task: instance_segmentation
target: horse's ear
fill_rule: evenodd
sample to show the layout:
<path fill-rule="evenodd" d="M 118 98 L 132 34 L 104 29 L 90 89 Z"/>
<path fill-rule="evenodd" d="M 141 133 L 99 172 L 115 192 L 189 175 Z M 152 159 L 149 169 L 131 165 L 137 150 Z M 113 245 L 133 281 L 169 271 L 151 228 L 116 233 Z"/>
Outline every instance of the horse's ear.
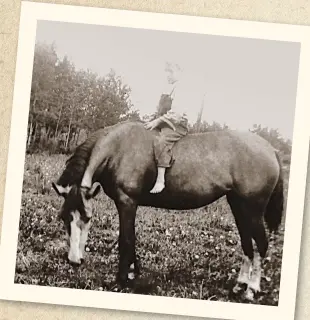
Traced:
<path fill-rule="evenodd" d="M 86 193 L 86 197 L 87 199 L 94 198 L 96 197 L 99 192 L 101 187 L 99 182 L 95 182 L 92 186 Z"/>
<path fill-rule="evenodd" d="M 69 186 L 64 187 L 60 185 L 56 184 L 53 182 L 52 181 L 52 186 L 53 188 L 59 196 L 61 196 L 65 198 L 67 196 L 71 189 L 71 186 L 67 185 Z"/>

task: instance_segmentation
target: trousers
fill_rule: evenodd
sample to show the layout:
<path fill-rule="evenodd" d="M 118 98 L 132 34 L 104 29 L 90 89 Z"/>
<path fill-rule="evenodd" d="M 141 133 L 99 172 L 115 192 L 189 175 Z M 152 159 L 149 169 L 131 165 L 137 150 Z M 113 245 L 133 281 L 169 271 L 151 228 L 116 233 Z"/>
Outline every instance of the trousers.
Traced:
<path fill-rule="evenodd" d="M 167 168 L 171 167 L 173 162 L 173 158 L 172 149 L 176 142 L 178 141 L 187 134 L 187 130 L 182 127 L 179 131 L 177 127 L 175 131 L 169 127 L 165 127 L 160 130 L 159 136 L 156 139 L 154 143 L 154 150 L 155 160 L 158 167 L 163 167 Z"/>

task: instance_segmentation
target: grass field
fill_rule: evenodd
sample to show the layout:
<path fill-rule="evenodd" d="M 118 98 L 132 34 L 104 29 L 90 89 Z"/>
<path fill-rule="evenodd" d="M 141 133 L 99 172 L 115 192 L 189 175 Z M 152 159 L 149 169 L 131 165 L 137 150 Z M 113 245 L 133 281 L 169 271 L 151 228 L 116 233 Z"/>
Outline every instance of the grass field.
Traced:
<path fill-rule="evenodd" d="M 203 209 L 179 212 L 142 207 L 138 209 L 136 222 L 137 242 L 137 251 L 141 264 L 141 277 L 147 279 L 149 284 L 141 291 L 134 291 L 143 294 L 223 301 L 244 302 L 242 295 L 231 295 L 231 289 L 236 281 L 242 257 L 239 236 L 229 207 L 224 198 Z M 51 182 L 57 179 L 64 168 L 66 156 L 27 155 L 25 167 L 15 279 L 16 283 L 95 290 L 116 291 L 115 279 L 118 263 L 118 250 L 116 241 L 118 236 L 118 217 L 113 202 L 102 193 L 94 200 L 94 214 L 92 226 L 86 248 L 86 260 L 80 268 L 74 268 L 66 262 L 67 245 L 63 224 L 58 219 L 58 214 L 62 201 L 51 188 Z M 265 260 L 262 281 L 262 291 L 257 297 L 254 303 L 273 305 L 278 304 L 281 264 L 284 231 L 282 226 L 280 232 L 270 241 L 267 260 Z"/>

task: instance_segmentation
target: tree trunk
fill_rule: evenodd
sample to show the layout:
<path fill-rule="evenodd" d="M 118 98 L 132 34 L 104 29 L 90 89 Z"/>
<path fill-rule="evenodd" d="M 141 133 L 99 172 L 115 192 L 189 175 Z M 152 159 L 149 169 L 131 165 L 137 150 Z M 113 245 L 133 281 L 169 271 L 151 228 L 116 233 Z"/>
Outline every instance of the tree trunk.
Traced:
<path fill-rule="evenodd" d="M 46 134 L 46 139 L 49 140 L 51 132 L 51 128 L 48 124 Z"/>
<path fill-rule="evenodd" d="M 36 141 L 36 134 L 38 125 L 35 121 L 33 128 L 33 132 L 32 134 L 33 138 L 32 141 L 35 145 Z"/>
<path fill-rule="evenodd" d="M 60 122 L 60 119 L 62 115 L 63 107 L 63 103 L 61 103 L 61 106 L 59 116 L 57 120 L 57 122 L 55 132 L 55 141 L 57 140 L 57 136 Z"/>
<path fill-rule="evenodd" d="M 74 143 L 76 147 L 78 144 L 80 133 L 81 129 L 77 129 L 76 135 L 75 138 L 75 142 Z"/>
<path fill-rule="evenodd" d="M 32 116 L 29 129 L 27 141 L 27 148 L 29 148 L 31 144 L 32 140 L 33 130 L 34 132 L 34 127 L 33 123 L 34 121 L 34 117 Z M 34 113 L 37 100 L 36 96 L 35 94 L 34 99 L 32 106 L 32 111 L 34 115 Z"/>
<path fill-rule="evenodd" d="M 31 120 L 28 132 L 27 145 L 27 149 L 29 148 L 32 140 L 33 126 L 33 120 Z"/>
<path fill-rule="evenodd" d="M 66 142 L 65 145 L 65 149 L 67 152 L 68 148 L 68 144 L 70 139 L 71 127 L 73 115 L 73 112 L 71 112 L 70 118 L 68 131 L 67 136 Z"/>

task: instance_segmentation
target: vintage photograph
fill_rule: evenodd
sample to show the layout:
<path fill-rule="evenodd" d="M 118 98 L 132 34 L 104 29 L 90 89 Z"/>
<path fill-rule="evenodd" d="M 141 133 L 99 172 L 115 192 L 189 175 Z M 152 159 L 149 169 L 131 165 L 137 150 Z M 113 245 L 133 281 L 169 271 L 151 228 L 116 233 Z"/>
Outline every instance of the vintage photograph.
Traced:
<path fill-rule="evenodd" d="M 27 153 L 25 163 L 15 282 L 19 283 L 96 290 L 131 292 L 172 297 L 245 302 L 273 305 L 278 303 L 286 201 L 289 172 L 300 46 L 294 43 L 200 35 L 59 22 L 39 21 L 37 26 L 27 138 Z"/>
<path fill-rule="evenodd" d="M 15 253 L 14 283 L 21 285 L 165 297 L 195 300 L 273 306 L 279 306 L 284 240 L 287 228 L 286 220 L 298 83 L 301 46 L 299 42 L 240 37 L 99 24 L 43 20 L 37 19 L 29 94 L 27 124 L 21 198 L 16 197 L 14 201 L 20 201 L 17 244 Z"/>

